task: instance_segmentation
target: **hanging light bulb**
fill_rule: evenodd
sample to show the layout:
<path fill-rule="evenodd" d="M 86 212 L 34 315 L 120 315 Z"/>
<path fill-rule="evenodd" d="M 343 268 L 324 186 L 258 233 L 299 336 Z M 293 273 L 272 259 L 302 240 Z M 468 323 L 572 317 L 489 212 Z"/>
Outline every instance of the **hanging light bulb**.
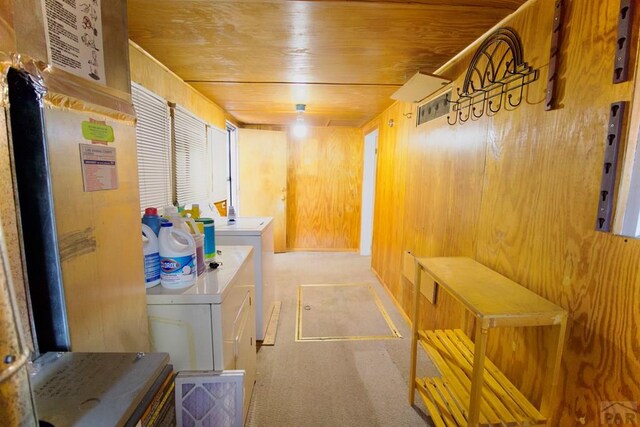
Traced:
<path fill-rule="evenodd" d="M 294 136 L 298 138 L 302 138 L 306 136 L 308 132 L 308 128 L 300 116 L 296 121 L 295 125 L 293 127 L 293 132 Z"/>
<path fill-rule="evenodd" d="M 302 138 L 306 136 L 308 132 L 308 129 L 304 121 L 303 114 L 305 110 L 305 104 L 296 104 L 296 111 L 297 113 L 296 122 L 293 127 L 293 135 L 298 138 Z"/>

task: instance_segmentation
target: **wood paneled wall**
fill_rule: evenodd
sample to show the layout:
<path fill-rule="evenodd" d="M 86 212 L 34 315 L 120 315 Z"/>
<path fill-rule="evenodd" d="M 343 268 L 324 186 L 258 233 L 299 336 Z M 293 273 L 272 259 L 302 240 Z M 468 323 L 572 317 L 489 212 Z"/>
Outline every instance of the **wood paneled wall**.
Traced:
<path fill-rule="evenodd" d="M 221 129 L 226 129 L 225 119 L 235 120 L 222 109 L 188 84 L 145 51 L 133 42 L 129 42 L 129 49 L 131 80 L 141 85 L 171 102 L 181 105 L 200 118 Z"/>
<path fill-rule="evenodd" d="M 560 63 L 560 109 L 544 111 L 544 103 L 554 2 L 550 0 L 532 0 L 501 25 L 514 28 L 523 40 L 525 60 L 540 71 L 540 80 L 527 89 L 525 102 L 515 110 L 450 127 L 445 116 L 422 126 L 384 130 L 389 117 L 403 127 L 401 111 L 410 107 L 404 104 L 394 105 L 364 129 L 381 126 L 374 229 L 373 266 L 408 315 L 411 307 L 410 286 L 401 279 L 401 251 L 410 249 L 418 256 L 469 256 L 569 310 L 570 319 L 554 415 L 549 425 L 594 425 L 600 423 L 600 406 L 602 401 L 637 401 L 640 394 L 640 358 L 638 347 L 640 300 L 640 241 L 594 231 L 609 106 L 613 102 L 631 99 L 634 83 L 611 84 L 619 1 L 566 0 Z M 538 332 L 515 330 L 490 334 L 489 355 L 534 402 L 540 400 L 540 361 L 545 350 Z M 423 300 L 421 306 L 425 327 L 469 326 L 466 316 L 454 301 L 444 297 L 435 308 Z M 442 74 L 455 77 L 454 87 L 460 87 L 475 46 L 442 69 Z M 405 183 L 406 191 L 392 189 Z M 640 23 L 636 10 L 633 25 Z"/>
<path fill-rule="evenodd" d="M 385 266 L 385 268 L 374 268 L 396 299 L 401 304 L 407 314 L 411 306 L 410 301 L 403 301 L 412 295 L 405 293 L 401 275 L 395 274 L 402 269 L 403 236 L 404 228 L 404 205 L 406 182 L 406 176 L 408 133 L 415 121 L 405 118 L 402 113 L 411 111 L 411 104 L 396 103 L 364 128 L 366 134 L 378 128 L 378 158 L 376 172 L 376 181 L 372 251 L 372 266 Z M 389 125 L 393 120 L 393 126 Z"/>
<path fill-rule="evenodd" d="M 358 250 L 359 244 L 363 158 L 363 131 L 358 128 L 335 127 L 309 128 L 309 134 L 304 138 L 297 138 L 290 133 L 288 138 L 287 231 L 287 245 L 288 249 L 329 250 Z"/>

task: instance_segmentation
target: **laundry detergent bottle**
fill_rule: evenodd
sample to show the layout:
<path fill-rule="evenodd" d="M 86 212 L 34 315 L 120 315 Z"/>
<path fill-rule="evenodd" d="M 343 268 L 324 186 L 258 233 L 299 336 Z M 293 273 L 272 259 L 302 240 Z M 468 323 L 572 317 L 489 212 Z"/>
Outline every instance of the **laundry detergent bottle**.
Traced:
<path fill-rule="evenodd" d="M 152 228 L 143 223 L 142 225 L 144 263 L 145 275 L 145 287 L 150 288 L 159 284 L 161 279 L 160 268 L 160 263 L 158 238 Z"/>
<path fill-rule="evenodd" d="M 160 224 L 163 222 L 161 217 L 159 216 L 156 207 L 149 207 L 145 209 L 145 212 L 142 218 L 142 223 L 146 225 L 151 228 L 157 237 L 159 234 L 160 228 Z"/>
<path fill-rule="evenodd" d="M 172 222 L 166 222 L 161 224 L 160 234 L 158 238 L 161 272 L 160 277 L 162 286 L 171 289 L 179 289 L 191 286 L 195 284 L 197 276 L 196 261 L 196 245 L 194 239 L 191 234 L 183 230 L 174 228 Z"/>

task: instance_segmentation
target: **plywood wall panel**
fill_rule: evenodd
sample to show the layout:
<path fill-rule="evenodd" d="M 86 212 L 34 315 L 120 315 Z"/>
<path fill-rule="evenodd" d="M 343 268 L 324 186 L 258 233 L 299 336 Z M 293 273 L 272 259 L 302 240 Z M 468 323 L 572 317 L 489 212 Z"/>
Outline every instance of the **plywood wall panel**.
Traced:
<path fill-rule="evenodd" d="M 117 190 L 84 192 L 79 143 L 87 142 L 82 135 L 80 123 L 85 119 L 105 119 L 94 114 L 74 113 L 56 109 L 47 109 L 45 119 L 51 168 L 52 190 L 55 207 L 56 227 L 60 252 L 68 324 L 72 351 L 104 352 L 108 351 L 125 352 L 148 351 L 149 346 L 144 281 L 144 268 L 139 211 L 137 161 L 134 125 L 106 119 L 106 124 L 114 128 L 118 182 Z"/>
<path fill-rule="evenodd" d="M 487 164 L 481 217 L 478 228 L 477 259 L 570 310 L 569 341 L 565 351 L 564 365 L 567 370 L 562 387 L 567 393 L 562 402 L 570 411 L 556 411 L 556 418 L 566 424 L 584 418 L 594 423 L 599 417 L 600 401 L 625 400 L 621 389 L 638 390 L 638 382 L 629 382 L 626 372 L 629 368 L 639 373 L 640 363 L 617 362 L 614 355 L 633 350 L 634 343 L 632 335 L 639 325 L 627 322 L 624 312 L 638 307 L 636 276 L 627 274 L 638 271 L 638 244 L 593 231 L 609 107 L 612 102 L 630 99 L 631 84 L 611 85 L 611 63 L 617 23 L 617 2 L 574 2 L 569 4 L 566 18 L 581 25 L 572 26 L 563 41 L 564 91 L 562 102 L 565 108 L 546 113 L 535 100 L 544 98 L 544 84 L 531 85 L 527 103 L 510 115 L 497 115 L 492 119 L 493 144 L 487 148 Z M 528 356 L 539 361 L 544 350 L 539 337 L 528 335 L 524 330 L 496 336 L 489 351 L 500 366 L 537 401 L 540 393 L 538 382 L 531 376 L 521 374 L 522 363 Z M 525 52 L 532 63 L 544 63 L 551 21 L 532 10 L 512 20 L 525 42 Z M 613 331 L 620 341 L 610 341 L 608 337 Z M 618 311 L 613 317 L 609 313 L 612 306 Z M 510 351 L 503 351 L 508 343 L 512 343 Z M 610 287 L 618 281 L 615 291 Z"/>
<path fill-rule="evenodd" d="M 447 124 L 447 118 L 443 116 L 413 130 L 408 145 L 408 156 L 407 195 L 404 206 L 405 216 L 404 247 L 412 251 L 418 256 L 473 256 L 476 227 L 480 207 L 484 158 L 484 139 L 486 135 L 486 123 L 470 122 L 466 127 L 452 127 Z M 473 325 L 471 318 L 455 299 L 440 291 L 436 308 L 423 299 L 420 306 L 422 326 L 429 328 L 462 328 L 470 332 Z M 405 303 L 413 305 L 410 299 Z"/>
<path fill-rule="evenodd" d="M 327 128 L 310 128 L 308 136 L 300 139 L 289 133 L 288 151 L 287 248 L 295 250 L 301 249 L 318 250 L 358 250 L 359 241 L 361 204 L 361 189 L 363 161 L 363 131 L 357 128 L 329 127 Z"/>
<path fill-rule="evenodd" d="M 565 1 L 565 22 L 560 67 L 560 108 L 547 113 L 543 106 L 554 2 L 550 0 L 531 1 L 503 24 L 517 30 L 524 44 L 525 60 L 541 71 L 540 80 L 528 88 L 524 104 L 512 111 L 502 111 L 493 117 L 450 127 L 443 117 L 411 131 L 406 142 L 381 135 L 381 145 L 408 146 L 406 172 L 389 151 L 381 151 L 379 162 L 387 164 L 384 177 L 398 176 L 406 181 L 403 249 L 412 249 L 418 256 L 468 255 L 567 309 L 570 316 L 559 387 L 551 425 L 597 425 L 600 421 L 600 406 L 603 401 L 636 401 L 640 391 L 640 358 L 637 346 L 637 332 L 640 326 L 640 241 L 594 231 L 609 105 L 614 101 L 631 100 L 634 82 L 612 85 L 611 80 L 619 1 Z M 544 331 L 520 330 L 491 332 L 488 352 L 493 361 L 534 401 L 540 401 L 541 361 L 545 355 Z M 444 297 L 435 308 L 421 300 L 423 327 L 442 327 L 457 323 L 468 329 L 471 323 L 454 301 Z M 389 249 L 374 245 L 373 266 L 409 314 L 406 288 L 399 287 L 401 272 L 389 258 Z M 447 75 L 458 76 L 453 86 L 460 87 L 474 47 L 443 70 Z M 385 213 L 376 208 L 375 236 L 393 234 L 393 226 L 384 221 Z M 391 203 L 391 194 L 379 189 L 377 203 Z M 633 24 L 640 22 L 638 10 Z"/>
<path fill-rule="evenodd" d="M 376 173 L 376 182 L 374 216 L 376 222 L 384 223 L 384 227 L 379 227 L 374 224 L 372 250 L 372 266 L 392 292 L 399 304 L 405 307 L 405 288 L 410 291 L 411 287 L 402 277 L 393 273 L 401 271 L 402 263 L 402 244 L 404 225 L 402 208 L 404 203 L 405 193 L 405 170 L 407 159 L 407 141 L 408 132 L 414 120 L 406 118 L 403 114 L 411 112 L 411 104 L 396 103 L 368 125 L 369 129 L 378 128 L 378 161 Z M 389 125 L 393 120 L 393 126 Z M 392 163 L 387 159 L 393 159 Z"/>
<path fill-rule="evenodd" d="M 225 129 L 226 112 L 220 107 L 185 82 L 141 48 L 134 43 L 130 42 L 129 47 L 129 53 L 131 77 L 131 81 L 138 83 L 146 88 L 171 102 L 181 105 L 200 118 L 221 129 Z"/>

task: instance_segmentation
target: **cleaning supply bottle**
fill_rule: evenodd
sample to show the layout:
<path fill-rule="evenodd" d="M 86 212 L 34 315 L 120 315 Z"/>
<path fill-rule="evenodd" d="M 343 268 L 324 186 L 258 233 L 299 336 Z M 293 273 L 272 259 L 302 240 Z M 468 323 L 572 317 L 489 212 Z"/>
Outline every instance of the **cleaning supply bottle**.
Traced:
<path fill-rule="evenodd" d="M 158 238 L 155 232 L 147 225 L 143 223 L 142 225 L 144 263 L 145 279 L 145 288 L 150 288 L 159 284 L 160 282 L 160 262 Z"/>
<path fill-rule="evenodd" d="M 206 268 L 205 261 L 204 239 L 205 241 L 204 235 L 200 233 L 193 235 L 196 247 L 196 255 L 197 277 L 204 273 Z"/>
<path fill-rule="evenodd" d="M 142 218 L 142 223 L 145 224 L 152 229 L 156 236 L 158 236 L 161 222 L 162 222 L 162 218 L 158 215 L 157 208 L 153 207 L 149 207 L 145 209 L 145 212 Z"/>
<path fill-rule="evenodd" d="M 187 214 L 191 216 L 190 217 L 194 219 L 198 219 L 200 216 L 200 211 L 199 204 L 193 204 L 191 205 L 191 209 L 187 210 L 188 209 L 182 209 L 184 210 L 180 211 L 181 216 L 185 217 Z"/>
<path fill-rule="evenodd" d="M 173 206 L 168 206 L 164 208 L 164 216 L 168 221 L 172 222 L 174 229 L 179 229 L 190 233 L 191 231 L 185 219 L 181 215 L 177 207 Z"/>
<path fill-rule="evenodd" d="M 211 260 L 215 257 L 216 253 L 215 236 L 215 224 L 213 218 L 200 218 L 195 221 L 199 224 L 197 225 L 202 226 L 201 232 L 202 230 L 204 237 L 204 256 L 207 261 Z"/>
<path fill-rule="evenodd" d="M 228 218 L 228 224 L 235 224 L 236 220 L 236 215 L 234 206 L 229 206 L 228 211 L 227 220 Z"/>
<path fill-rule="evenodd" d="M 196 264 L 196 247 L 195 242 L 191 234 L 181 229 L 174 228 L 171 222 L 162 223 L 159 238 L 159 249 L 161 272 L 161 285 L 166 288 L 173 289 L 178 289 L 192 286 L 196 281 L 197 275 Z"/>
<path fill-rule="evenodd" d="M 181 210 L 173 206 L 169 206 L 164 209 L 165 215 L 173 224 L 174 229 L 179 229 L 192 235 L 192 237 L 196 245 L 196 255 L 195 264 L 197 268 L 197 276 L 201 275 L 206 269 L 204 253 L 204 236 L 200 232 L 194 219 L 190 217 L 183 217 L 183 214 L 188 211 Z M 181 243 L 185 243 L 179 235 L 177 238 Z"/>
<path fill-rule="evenodd" d="M 196 222 L 193 218 L 184 218 L 184 220 L 187 225 L 196 245 L 196 257 L 197 275 L 199 276 L 204 272 L 206 267 L 205 263 L 204 246 L 205 237 L 198 226 Z"/>

